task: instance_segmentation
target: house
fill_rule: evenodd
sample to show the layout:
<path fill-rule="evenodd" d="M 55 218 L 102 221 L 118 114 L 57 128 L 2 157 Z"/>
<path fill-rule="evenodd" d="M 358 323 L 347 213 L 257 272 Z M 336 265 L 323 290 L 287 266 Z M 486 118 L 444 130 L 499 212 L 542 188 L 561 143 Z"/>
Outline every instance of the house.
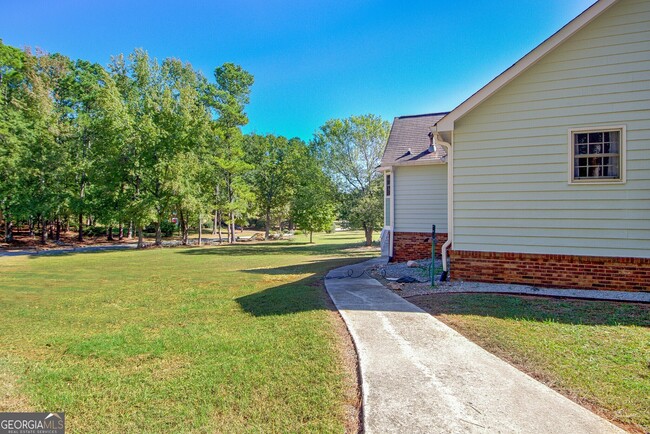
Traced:
<path fill-rule="evenodd" d="M 431 127 L 448 113 L 429 114 L 398 117 L 394 119 L 379 169 L 384 175 L 384 231 L 386 238 L 387 253 L 391 260 L 401 262 L 408 260 L 431 257 L 431 241 L 432 225 L 436 225 L 437 252 L 447 239 L 447 176 L 446 153 L 443 147 L 433 148 Z"/>
<path fill-rule="evenodd" d="M 435 145 L 446 149 L 449 188 L 448 205 L 448 240 L 443 249 L 443 256 L 449 254 L 452 279 L 518 283 L 541 286 L 640 291 L 650 291 L 650 0 L 600 0 L 453 110 L 431 126 Z"/>

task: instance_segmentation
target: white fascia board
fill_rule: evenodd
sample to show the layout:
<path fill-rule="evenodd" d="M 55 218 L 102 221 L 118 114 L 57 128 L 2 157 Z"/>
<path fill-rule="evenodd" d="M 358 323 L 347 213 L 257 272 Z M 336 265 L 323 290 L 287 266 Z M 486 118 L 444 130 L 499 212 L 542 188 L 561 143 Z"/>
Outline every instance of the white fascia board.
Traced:
<path fill-rule="evenodd" d="M 425 161 L 401 162 L 395 162 L 390 166 L 381 166 L 375 169 L 376 172 L 383 172 L 392 170 L 393 167 L 403 167 L 416 166 L 433 165 L 437 165 L 446 164 L 448 163 L 438 160 L 433 161 L 429 160 Z"/>
<path fill-rule="evenodd" d="M 565 41 L 578 31 L 589 23 L 619 0 L 599 0 L 577 17 L 567 24 L 506 70 L 437 122 L 437 132 L 453 131 L 455 121 L 461 118 L 470 111 L 537 62 L 543 57 Z"/>
<path fill-rule="evenodd" d="M 433 160 L 435 161 L 428 160 L 430 161 L 417 161 L 411 162 L 393 163 L 392 166 L 397 167 L 419 166 L 428 165 L 438 165 L 445 164 L 447 163 L 439 160 Z"/>

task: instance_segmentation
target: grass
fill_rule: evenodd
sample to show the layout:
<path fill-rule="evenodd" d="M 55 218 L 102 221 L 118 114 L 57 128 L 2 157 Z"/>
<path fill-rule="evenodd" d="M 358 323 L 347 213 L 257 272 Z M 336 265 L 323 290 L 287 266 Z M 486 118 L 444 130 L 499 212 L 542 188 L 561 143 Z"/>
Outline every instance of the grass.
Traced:
<path fill-rule="evenodd" d="M 498 295 L 468 294 L 442 294 L 408 299 L 434 315 L 489 351 L 508 361 L 565 394 L 630 429 L 642 432 L 650 431 L 650 305 L 623 303 Z"/>
<path fill-rule="evenodd" d="M 68 432 L 235 432 L 344 431 L 349 404 L 349 375 L 342 366 L 340 343 L 319 279 L 326 270 L 374 254 L 359 248 L 363 234 L 349 232 L 320 236 L 315 245 L 307 244 L 302 236 L 291 242 L 196 248 L 185 248 L 0 258 L 0 411 L 65 411 Z"/>

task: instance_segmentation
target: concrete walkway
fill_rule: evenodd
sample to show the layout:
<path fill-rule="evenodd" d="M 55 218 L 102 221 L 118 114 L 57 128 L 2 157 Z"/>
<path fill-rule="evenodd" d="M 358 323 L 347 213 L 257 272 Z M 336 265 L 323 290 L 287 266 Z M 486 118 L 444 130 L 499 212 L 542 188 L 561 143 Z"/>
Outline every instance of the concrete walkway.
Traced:
<path fill-rule="evenodd" d="M 363 273 L 364 269 L 382 262 L 380 258 L 360 264 L 336 269 L 328 274 L 325 282 L 328 292 L 345 321 L 357 348 L 360 366 L 363 396 L 364 428 L 367 433 L 479 433 L 623 433 L 620 429 L 528 376 L 468 340 L 427 313 L 391 292 L 378 282 Z"/>

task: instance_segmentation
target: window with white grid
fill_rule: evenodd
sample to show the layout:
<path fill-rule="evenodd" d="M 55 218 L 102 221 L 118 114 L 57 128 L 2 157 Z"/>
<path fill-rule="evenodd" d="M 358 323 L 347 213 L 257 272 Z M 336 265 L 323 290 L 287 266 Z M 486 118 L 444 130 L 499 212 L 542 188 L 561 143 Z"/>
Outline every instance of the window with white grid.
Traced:
<path fill-rule="evenodd" d="M 623 162 L 624 148 L 624 128 L 604 128 L 602 129 L 575 129 L 570 131 L 571 161 L 571 181 L 576 183 L 589 182 L 620 182 L 624 180 L 624 166 Z"/>

